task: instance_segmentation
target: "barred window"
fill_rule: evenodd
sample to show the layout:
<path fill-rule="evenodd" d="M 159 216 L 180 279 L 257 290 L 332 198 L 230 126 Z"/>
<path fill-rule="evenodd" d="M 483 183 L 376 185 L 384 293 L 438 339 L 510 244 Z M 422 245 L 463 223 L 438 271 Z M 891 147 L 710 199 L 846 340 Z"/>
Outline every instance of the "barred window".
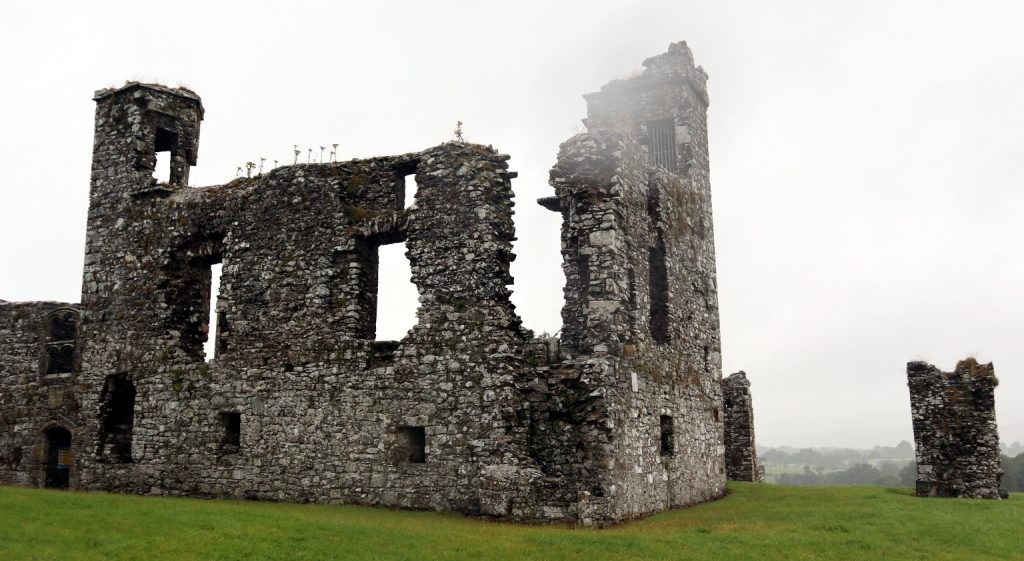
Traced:
<path fill-rule="evenodd" d="M 670 172 L 675 172 L 677 168 L 676 162 L 677 158 L 674 119 L 665 119 L 647 123 L 649 153 L 652 164 L 663 167 Z"/>

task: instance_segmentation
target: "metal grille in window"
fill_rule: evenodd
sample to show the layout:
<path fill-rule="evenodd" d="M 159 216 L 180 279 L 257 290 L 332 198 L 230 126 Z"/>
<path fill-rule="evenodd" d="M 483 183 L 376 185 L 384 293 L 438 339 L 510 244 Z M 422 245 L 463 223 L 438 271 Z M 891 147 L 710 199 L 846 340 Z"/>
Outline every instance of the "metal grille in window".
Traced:
<path fill-rule="evenodd" d="M 44 345 L 44 351 L 46 362 L 45 374 L 68 373 L 74 371 L 77 336 L 77 330 L 79 315 L 77 310 L 69 309 L 59 309 L 48 315 L 46 322 L 46 341 Z"/>
<path fill-rule="evenodd" d="M 676 152 L 675 125 L 672 119 L 649 122 L 647 126 L 648 134 L 648 146 L 652 164 L 663 167 L 670 172 L 675 172 L 677 168 L 676 163 L 677 156 Z"/>

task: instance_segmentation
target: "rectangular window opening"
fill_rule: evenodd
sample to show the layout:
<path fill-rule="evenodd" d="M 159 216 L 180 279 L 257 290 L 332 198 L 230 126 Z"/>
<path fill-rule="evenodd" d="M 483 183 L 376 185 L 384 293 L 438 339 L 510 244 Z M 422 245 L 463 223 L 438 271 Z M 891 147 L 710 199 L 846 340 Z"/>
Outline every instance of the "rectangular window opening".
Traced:
<path fill-rule="evenodd" d="M 225 345 L 222 334 L 218 331 L 223 329 L 223 313 L 218 313 L 217 307 L 220 291 L 222 268 L 222 263 L 216 263 L 210 266 L 211 276 L 209 298 L 207 338 L 204 344 L 204 354 L 206 363 L 212 361 L 218 354 L 224 350 Z"/>
<path fill-rule="evenodd" d="M 113 463 L 132 463 L 132 446 L 136 389 L 131 379 L 125 373 L 106 377 L 100 400 L 101 423 L 98 438 L 98 452 L 102 460 Z"/>
<path fill-rule="evenodd" d="M 172 154 L 168 151 L 156 152 L 156 162 L 153 176 L 157 181 L 159 183 L 170 184 Z"/>
<path fill-rule="evenodd" d="M 380 341 L 399 340 L 403 339 L 416 323 L 419 300 L 418 289 L 411 279 L 412 275 L 410 263 L 406 255 L 406 244 L 402 242 L 378 246 L 377 290 L 375 325 L 375 339 Z M 379 295 L 386 295 L 382 299 Z"/>
<path fill-rule="evenodd" d="M 672 456 L 674 453 L 674 436 L 673 417 L 666 415 L 660 415 L 660 456 Z"/>
<path fill-rule="evenodd" d="M 647 124 L 650 160 L 653 165 L 660 166 L 671 172 L 675 172 L 677 168 L 676 162 L 677 158 L 675 132 L 675 123 L 673 119 L 662 119 L 664 120 L 652 121 Z"/>
<path fill-rule="evenodd" d="M 415 203 L 415 197 L 418 187 L 415 173 L 404 176 L 404 197 L 403 208 L 408 208 Z"/>
<path fill-rule="evenodd" d="M 180 349 L 197 362 L 208 361 L 216 354 L 215 343 L 217 330 L 221 331 L 221 340 L 226 325 L 217 326 L 216 308 L 220 305 L 220 277 L 223 248 L 223 233 L 197 235 L 173 251 L 160 283 L 168 310 L 166 329 L 177 334 Z"/>
<path fill-rule="evenodd" d="M 220 448 L 223 453 L 229 454 L 238 453 L 240 449 L 240 438 L 241 414 L 237 412 L 223 412 L 219 414 L 223 432 Z"/>
<path fill-rule="evenodd" d="M 649 249 L 649 289 L 650 311 L 650 333 L 655 342 L 659 344 L 669 343 L 670 337 L 669 333 L 668 288 L 666 261 L 664 243 L 659 240 L 658 246 Z"/>
<path fill-rule="evenodd" d="M 396 443 L 396 457 L 400 463 L 425 463 L 426 459 L 426 447 L 425 428 L 421 426 L 401 426 L 397 428 Z"/>

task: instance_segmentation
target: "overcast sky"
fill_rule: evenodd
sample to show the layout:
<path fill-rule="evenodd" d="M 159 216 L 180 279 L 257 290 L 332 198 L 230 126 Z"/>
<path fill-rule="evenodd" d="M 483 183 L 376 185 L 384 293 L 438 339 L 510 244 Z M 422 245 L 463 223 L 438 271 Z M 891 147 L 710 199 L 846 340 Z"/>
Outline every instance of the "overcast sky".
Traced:
<path fill-rule="evenodd" d="M 0 159 L 6 174 L 0 182 L 0 299 L 79 301 L 92 138 L 94 90 L 136 79 L 188 86 L 202 96 L 206 109 L 193 185 L 226 183 L 247 160 L 292 161 L 292 148 L 339 144 L 341 160 L 420 150 L 450 139 L 455 122 L 462 119 L 467 140 L 491 145 L 511 155 L 516 203 L 515 304 L 529 329 L 554 332 L 560 328 L 561 286 L 558 216 L 533 202 L 552 193 L 546 179 L 561 141 L 583 130 L 584 94 L 640 68 L 642 59 L 665 51 L 669 43 L 685 39 L 708 74 L 710 147 L 724 371 L 746 370 L 752 383 L 758 442 L 765 445 L 869 446 L 913 439 L 904 364 L 921 358 L 948 370 L 968 354 L 996 364 L 997 412 L 1002 441 L 1024 440 L 1024 94 L 1024 2 L 601 2 L 580 2 L 215 2 L 5 2 L 0 5 Z M 384 254 L 381 333 L 399 338 L 410 325 L 416 297 L 394 251 Z"/>

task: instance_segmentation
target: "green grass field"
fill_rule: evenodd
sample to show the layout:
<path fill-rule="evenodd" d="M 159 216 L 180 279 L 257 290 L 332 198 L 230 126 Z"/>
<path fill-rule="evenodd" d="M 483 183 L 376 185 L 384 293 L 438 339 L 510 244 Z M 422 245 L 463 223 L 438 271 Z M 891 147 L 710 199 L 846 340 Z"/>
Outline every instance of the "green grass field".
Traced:
<path fill-rule="evenodd" d="M 0 559 L 35 560 L 333 560 L 598 560 L 712 559 L 717 560 L 953 560 L 1024 559 L 1024 501 L 1018 496 L 1002 501 L 915 498 L 905 489 L 874 487 L 799 487 L 730 483 L 732 494 L 720 501 L 665 513 L 635 522 L 602 530 L 547 526 L 529 526 L 476 520 L 457 515 L 352 506 L 307 505 L 131 496 L 0 487 Z"/>

